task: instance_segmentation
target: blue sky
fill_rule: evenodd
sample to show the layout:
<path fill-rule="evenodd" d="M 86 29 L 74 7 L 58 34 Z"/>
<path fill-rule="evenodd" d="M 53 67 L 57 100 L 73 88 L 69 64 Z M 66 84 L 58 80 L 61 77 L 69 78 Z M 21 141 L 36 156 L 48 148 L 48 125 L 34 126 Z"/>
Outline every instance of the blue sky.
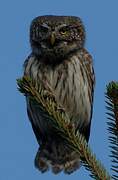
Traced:
<path fill-rule="evenodd" d="M 60 15 L 71 15 L 80 16 L 85 24 L 87 37 L 86 40 L 86 47 L 93 56 L 94 60 L 94 65 L 96 76 L 96 83 L 94 103 L 94 109 L 90 140 L 89 142 L 93 150 L 109 171 L 110 165 L 110 161 L 108 157 L 109 151 L 107 138 L 108 138 L 106 119 L 105 99 L 104 96 L 106 84 L 112 80 L 118 80 L 118 75 L 117 71 L 118 63 L 118 0 L 101 0 L 97 1 L 93 0 L 58 0 L 60 1 L 52 0 L 22 0 L 18 1 L 14 0 L 9 1 L 5 0 L 1 0 L 0 5 L 0 79 L 1 86 L 0 93 L 0 115 L 1 119 L 0 128 L 0 180 L 20 180 L 33 179 L 38 180 L 42 178 L 48 180 L 49 178 L 57 180 L 61 178 L 62 180 L 68 178 L 68 180 L 77 179 L 87 180 L 92 179 L 88 176 L 88 172 L 82 167 L 80 170 L 69 176 L 62 174 L 56 176 L 49 172 L 43 175 L 34 168 L 33 161 L 38 148 L 38 145 L 32 131 L 26 112 L 26 107 L 24 97 L 17 91 L 16 78 L 21 77 L 23 72 L 22 67 L 23 62 L 30 52 L 29 39 L 29 26 L 32 19 L 39 15 L 51 14 Z"/>

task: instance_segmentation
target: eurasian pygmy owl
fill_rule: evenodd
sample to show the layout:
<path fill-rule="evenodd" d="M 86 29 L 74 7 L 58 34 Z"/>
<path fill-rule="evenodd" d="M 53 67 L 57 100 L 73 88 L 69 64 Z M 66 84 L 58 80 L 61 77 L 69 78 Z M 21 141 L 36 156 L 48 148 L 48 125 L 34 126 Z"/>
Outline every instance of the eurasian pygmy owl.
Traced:
<path fill-rule="evenodd" d="M 69 117 L 71 122 L 75 129 L 75 132 L 79 131 L 85 137 L 88 143 L 89 138 L 91 121 L 92 113 L 93 99 L 94 87 L 95 81 L 91 55 L 86 51 L 84 47 L 85 37 L 85 32 L 83 24 L 80 18 L 72 16 L 39 16 L 32 21 L 30 29 L 30 40 L 32 52 L 25 62 L 24 67 L 24 75 L 29 76 L 37 85 L 41 83 L 52 93 L 54 93 L 56 100 L 65 110 Z M 35 159 L 35 164 L 38 169 L 42 172 L 46 172 L 50 167 L 54 173 L 58 173 L 63 170 L 64 172 L 69 174 L 79 168 L 80 164 L 80 159 L 78 154 L 68 147 L 58 133 L 57 134 L 53 128 L 52 124 L 46 120 L 45 113 L 42 113 L 36 105 L 27 96 L 26 98 L 28 115 L 34 132 L 36 137 L 39 144 L 39 149 Z"/>

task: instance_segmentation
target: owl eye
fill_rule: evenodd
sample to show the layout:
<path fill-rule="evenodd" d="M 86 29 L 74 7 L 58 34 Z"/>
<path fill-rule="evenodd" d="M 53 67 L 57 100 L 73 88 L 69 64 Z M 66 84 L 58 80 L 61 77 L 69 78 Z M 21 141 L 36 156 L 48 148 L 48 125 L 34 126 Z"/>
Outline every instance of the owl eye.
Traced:
<path fill-rule="evenodd" d="M 63 35 L 67 35 L 68 34 L 68 30 L 64 28 L 63 28 L 59 30 L 60 34 Z"/>
<path fill-rule="evenodd" d="M 47 33 L 48 32 L 48 28 L 44 26 L 40 26 L 40 31 L 43 33 Z"/>

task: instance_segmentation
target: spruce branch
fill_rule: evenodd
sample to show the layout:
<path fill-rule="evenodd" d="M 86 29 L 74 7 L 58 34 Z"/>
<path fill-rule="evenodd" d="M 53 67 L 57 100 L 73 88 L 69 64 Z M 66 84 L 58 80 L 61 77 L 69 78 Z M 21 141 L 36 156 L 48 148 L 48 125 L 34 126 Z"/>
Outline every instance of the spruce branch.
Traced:
<path fill-rule="evenodd" d="M 112 159 L 112 166 L 111 168 L 114 174 L 112 177 L 114 180 L 118 180 L 118 82 L 111 82 L 107 87 L 106 98 L 107 96 L 107 105 L 108 113 L 107 113 L 109 117 L 108 118 L 108 123 L 107 121 L 108 126 L 108 130 L 110 134 L 109 137 L 111 151 L 111 155 L 110 156 Z"/>
<path fill-rule="evenodd" d="M 41 84 L 37 86 L 32 80 L 25 76 L 21 79 L 19 79 L 18 78 L 17 83 L 19 87 L 19 91 L 25 95 L 25 96 L 29 96 L 33 101 L 37 102 L 37 103 L 41 109 L 45 111 L 49 117 L 49 120 L 51 120 L 54 127 L 60 134 L 65 140 L 71 148 L 75 150 L 80 156 L 82 162 L 86 169 L 90 172 L 90 176 L 95 179 L 98 180 L 110 180 L 111 178 L 110 176 L 104 167 L 101 163 L 101 162 L 97 160 L 95 154 L 92 153 L 91 149 L 88 145 L 85 139 L 79 132 L 75 133 L 74 127 L 71 124 L 68 116 L 62 107 L 60 107 L 57 103 L 55 99 L 55 96 L 45 89 L 42 84 Z"/>

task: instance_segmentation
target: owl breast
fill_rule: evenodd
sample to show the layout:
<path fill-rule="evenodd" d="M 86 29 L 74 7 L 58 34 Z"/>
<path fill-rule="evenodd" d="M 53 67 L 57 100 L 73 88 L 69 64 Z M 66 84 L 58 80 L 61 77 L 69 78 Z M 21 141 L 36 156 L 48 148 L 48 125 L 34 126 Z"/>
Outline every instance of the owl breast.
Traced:
<path fill-rule="evenodd" d="M 81 62 L 82 62 L 79 56 L 77 54 L 73 56 L 66 60 L 62 63 L 54 67 L 41 63 L 38 59 L 34 57 L 30 57 L 27 62 L 25 68 L 25 75 L 31 76 L 30 77 L 38 84 L 42 81 L 47 89 L 48 87 L 55 95 L 55 97 L 57 101 L 65 110 L 68 114 L 71 121 L 74 123 L 75 127 L 79 127 L 80 129 L 87 126 L 89 124 L 91 113 L 91 104 L 89 98 L 88 91 L 89 93 L 89 86 L 86 71 L 85 73 L 85 68 Z M 42 115 L 38 115 L 40 120 Z"/>

